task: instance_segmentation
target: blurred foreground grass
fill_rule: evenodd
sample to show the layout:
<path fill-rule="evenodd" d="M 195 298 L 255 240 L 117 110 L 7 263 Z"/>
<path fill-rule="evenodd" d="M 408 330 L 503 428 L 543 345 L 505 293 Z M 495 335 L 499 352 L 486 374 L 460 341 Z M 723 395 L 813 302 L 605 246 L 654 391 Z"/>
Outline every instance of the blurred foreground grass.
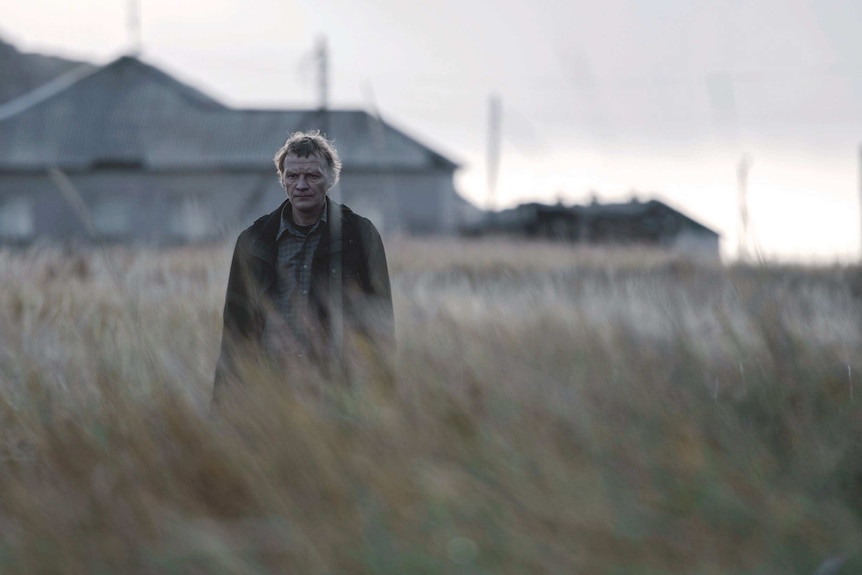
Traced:
<path fill-rule="evenodd" d="M 388 246 L 395 298 L 399 350 L 391 369 L 360 369 L 352 386 L 323 385 L 310 373 L 283 380 L 261 377 L 243 403 L 219 418 L 208 415 L 230 246 L 154 252 L 119 249 L 87 252 L 40 248 L 0 256 L 0 573 L 766 573 L 845 574 L 862 572 L 862 330 L 862 272 L 857 268 L 719 267 L 647 252 L 582 251 L 551 245 L 392 240 Z"/>

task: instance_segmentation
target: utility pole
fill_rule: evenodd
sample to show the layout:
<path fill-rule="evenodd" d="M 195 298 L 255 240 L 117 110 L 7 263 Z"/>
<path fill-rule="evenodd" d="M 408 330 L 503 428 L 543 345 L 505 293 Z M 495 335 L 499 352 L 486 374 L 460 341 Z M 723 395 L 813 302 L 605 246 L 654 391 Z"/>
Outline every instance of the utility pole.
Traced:
<path fill-rule="evenodd" d="M 142 50 L 142 42 L 140 10 L 140 5 L 139 0 L 128 0 L 128 8 L 127 23 L 130 47 L 129 50 L 129 55 L 135 57 L 140 57 Z"/>
<path fill-rule="evenodd" d="M 500 95 L 492 94 L 489 99 L 488 134 L 487 161 L 487 183 L 488 203 L 489 209 L 493 210 L 496 205 L 496 190 L 499 170 L 501 151 L 501 125 L 502 107 Z"/>
<path fill-rule="evenodd" d="M 318 111 L 326 111 L 328 108 L 328 101 L 329 83 L 328 78 L 329 72 L 328 51 L 327 40 L 325 36 L 320 36 L 317 41 L 316 56 L 316 60 L 318 68 Z"/>
<path fill-rule="evenodd" d="M 744 154 L 740 159 L 737 168 L 738 199 L 739 213 L 738 246 L 738 256 L 740 260 L 747 260 L 749 257 L 749 236 L 750 232 L 749 227 L 750 223 L 749 219 L 748 202 L 748 177 L 752 164 L 752 160 L 748 154 Z"/>

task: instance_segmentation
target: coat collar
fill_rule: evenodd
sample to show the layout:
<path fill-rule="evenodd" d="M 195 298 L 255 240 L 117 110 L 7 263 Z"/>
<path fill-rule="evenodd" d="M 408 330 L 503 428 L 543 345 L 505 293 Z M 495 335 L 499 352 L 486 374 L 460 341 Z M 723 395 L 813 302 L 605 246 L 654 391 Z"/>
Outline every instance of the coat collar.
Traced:
<path fill-rule="evenodd" d="M 290 209 L 289 200 L 285 200 L 277 208 L 267 215 L 261 218 L 250 228 L 251 236 L 248 248 L 249 253 L 269 263 L 274 264 L 277 258 L 277 238 L 281 223 L 281 214 L 284 209 Z M 327 222 L 316 255 L 326 255 L 340 251 L 344 238 L 352 239 L 355 234 L 355 227 L 351 218 L 352 210 L 326 197 Z"/>

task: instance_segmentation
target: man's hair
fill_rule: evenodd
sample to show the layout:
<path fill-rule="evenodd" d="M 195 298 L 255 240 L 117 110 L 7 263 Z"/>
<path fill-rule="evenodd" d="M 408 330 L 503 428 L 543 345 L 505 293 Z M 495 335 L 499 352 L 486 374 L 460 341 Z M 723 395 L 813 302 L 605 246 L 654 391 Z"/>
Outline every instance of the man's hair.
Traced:
<path fill-rule="evenodd" d="M 339 179 L 342 163 L 332 142 L 322 135 L 319 130 L 304 132 L 295 132 L 290 135 L 284 144 L 277 152 L 274 158 L 280 181 L 283 182 L 283 166 L 284 158 L 289 154 L 304 158 L 315 156 L 323 160 L 326 165 L 328 182 L 331 187 L 335 186 Z"/>

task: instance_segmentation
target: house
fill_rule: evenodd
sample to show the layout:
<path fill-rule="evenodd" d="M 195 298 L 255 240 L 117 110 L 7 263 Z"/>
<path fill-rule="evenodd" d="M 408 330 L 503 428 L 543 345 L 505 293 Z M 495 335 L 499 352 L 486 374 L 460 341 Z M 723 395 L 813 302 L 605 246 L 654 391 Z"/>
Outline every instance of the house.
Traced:
<path fill-rule="evenodd" d="M 59 78 L 72 70 L 94 68 L 89 64 L 57 57 L 31 53 L 22 53 L 13 45 L 0 39 L 0 104 L 20 97 L 35 89 Z"/>
<path fill-rule="evenodd" d="M 714 231 L 677 210 L 658 200 L 641 201 L 635 199 L 626 203 L 601 204 L 596 201 L 582 206 L 547 205 L 536 203 L 523 204 L 511 209 L 488 214 L 479 225 L 471 227 L 468 231 L 475 235 L 499 234 L 565 241 L 584 244 L 603 245 L 645 245 L 678 251 L 694 255 L 719 258 L 720 235 Z"/>
<path fill-rule="evenodd" d="M 26 243 L 35 239 L 140 242 L 157 244 L 203 240 L 234 233 L 279 204 L 285 198 L 271 158 L 292 131 L 318 129 L 334 140 L 344 163 L 340 184 L 330 194 L 372 220 L 383 233 L 446 234 L 457 230 L 459 213 L 470 206 L 455 192 L 453 179 L 456 163 L 384 121 L 361 110 L 247 110 L 231 108 L 135 57 L 123 56 L 101 67 L 76 67 L 49 84 L 0 105 L 0 241 Z"/>

